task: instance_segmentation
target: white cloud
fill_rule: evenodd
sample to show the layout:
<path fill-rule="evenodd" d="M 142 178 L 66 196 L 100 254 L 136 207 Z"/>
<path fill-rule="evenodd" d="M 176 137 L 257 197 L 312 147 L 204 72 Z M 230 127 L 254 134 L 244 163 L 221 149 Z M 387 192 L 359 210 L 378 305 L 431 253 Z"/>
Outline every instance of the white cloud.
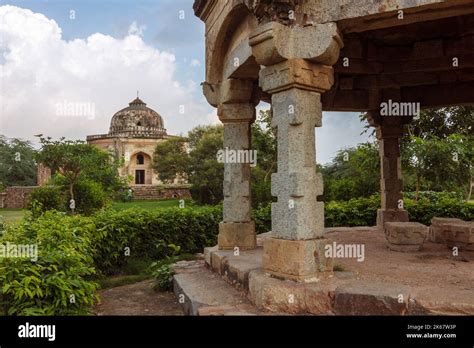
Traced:
<path fill-rule="evenodd" d="M 128 34 L 131 35 L 135 35 L 142 36 L 144 31 L 146 28 L 146 26 L 144 25 L 138 26 L 137 22 L 135 21 L 134 20 L 130 26 L 129 25 Z"/>
<path fill-rule="evenodd" d="M 170 134 L 184 133 L 200 123 L 208 123 L 211 109 L 204 100 L 195 100 L 192 96 L 200 86 L 191 81 L 182 84 L 176 78 L 176 61 L 174 55 L 147 45 L 140 36 L 145 28 L 134 23 L 130 26 L 129 35 L 123 38 L 117 38 L 97 33 L 86 38 L 66 41 L 61 38 L 61 29 L 56 22 L 39 13 L 13 6 L 0 6 L 0 52 L 4 57 L 0 61 L 0 133 L 10 137 L 21 137 L 27 139 L 34 139 L 33 135 L 40 133 L 57 138 L 63 136 L 72 139 L 85 139 L 85 135 L 107 133 L 112 115 L 134 98 L 139 89 L 140 98 L 164 117 L 165 126 Z M 59 104 L 68 108 L 71 102 L 75 107 L 85 105 L 96 112 L 92 118 L 89 114 L 82 116 L 62 116 L 57 112 Z M 179 105 L 184 105 L 185 113 L 179 114 Z"/>
<path fill-rule="evenodd" d="M 201 65 L 200 61 L 196 59 L 192 59 L 191 63 L 190 64 L 191 67 L 200 67 Z"/>

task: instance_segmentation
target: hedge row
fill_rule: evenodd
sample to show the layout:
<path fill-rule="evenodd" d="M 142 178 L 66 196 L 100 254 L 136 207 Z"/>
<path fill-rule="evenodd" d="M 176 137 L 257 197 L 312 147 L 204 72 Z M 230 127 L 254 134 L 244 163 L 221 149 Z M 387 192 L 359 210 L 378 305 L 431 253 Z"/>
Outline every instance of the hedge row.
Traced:
<path fill-rule="evenodd" d="M 119 211 L 107 210 L 93 216 L 99 238 L 96 245 L 95 264 L 103 272 L 110 273 L 119 268 L 128 260 L 125 256 L 128 251 L 131 257 L 137 256 L 156 260 L 160 260 L 167 256 L 169 249 L 162 247 L 171 244 L 178 245 L 183 253 L 191 253 L 202 252 L 204 247 L 215 245 L 217 241 L 218 224 L 222 219 L 222 207 L 187 208 L 170 208 L 153 211 L 141 209 L 130 209 Z"/>
<path fill-rule="evenodd" d="M 474 219 L 474 205 L 448 195 L 436 195 L 430 194 L 428 198 L 422 198 L 417 201 L 410 199 L 404 199 L 404 207 L 408 212 L 410 221 L 419 222 L 428 225 L 433 217 L 456 217 L 464 220 L 469 221 Z M 369 198 L 364 198 L 352 199 L 348 201 L 333 201 L 325 203 L 325 227 L 331 227 L 346 226 L 350 227 L 355 226 L 372 226 L 376 224 L 377 211 L 380 206 L 380 197 L 376 195 Z M 263 233 L 271 230 L 271 204 L 269 204 L 255 209 L 252 214 L 256 224 L 257 233 Z"/>

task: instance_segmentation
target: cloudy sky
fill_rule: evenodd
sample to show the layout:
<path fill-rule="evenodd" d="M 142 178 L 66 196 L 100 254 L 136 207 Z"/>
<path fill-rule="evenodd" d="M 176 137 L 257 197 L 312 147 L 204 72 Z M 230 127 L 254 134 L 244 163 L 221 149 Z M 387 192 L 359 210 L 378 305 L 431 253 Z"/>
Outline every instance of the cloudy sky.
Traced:
<path fill-rule="evenodd" d="M 205 79 L 204 45 L 204 25 L 193 13 L 191 0 L 0 0 L 0 134 L 34 140 L 34 135 L 39 133 L 55 137 L 64 136 L 71 139 L 84 139 L 86 135 L 107 133 L 111 116 L 135 98 L 138 89 L 142 100 L 163 116 L 168 133 L 184 135 L 197 124 L 218 123 L 214 109 L 208 105 L 201 92 L 200 83 Z M 363 128 L 356 113 L 324 113 L 323 127 L 317 129 L 317 159 L 319 163 L 328 163 L 339 149 L 365 141 L 367 136 L 359 136 Z M 81 107 L 90 112 L 76 112 Z"/>

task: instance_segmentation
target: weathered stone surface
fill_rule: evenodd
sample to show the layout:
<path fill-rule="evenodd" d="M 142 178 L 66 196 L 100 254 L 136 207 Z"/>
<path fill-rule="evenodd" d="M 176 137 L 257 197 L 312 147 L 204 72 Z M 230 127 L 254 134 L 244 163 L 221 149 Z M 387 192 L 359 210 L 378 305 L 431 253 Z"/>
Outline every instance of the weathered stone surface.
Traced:
<path fill-rule="evenodd" d="M 245 295 L 224 281 L 219 275 L 213 274 L 208 270 L 204 268 L 198 272 L 176 274 L 174 277 L 174 292 L 185 313 L 189 315 L 199 315 L 200 308 L 205 307 L 218 307 L 222 312 L 222 307 L 229 309 L 229 307 L 231 312 L 238 312 L 238 307 L 242 305 L 251 306 Z M 202 310 L 202 314 L 212 312 L 212 309 Z"/>
<path fill-rule="evenodd" d="M 336 314 L 341 315 L 404 315 L 407 311 L 407 301 L 409 297 L 409 288 L 395 284 L 356 282 L 340 286 L 336 289 L 335 293 L 334 310 Z M 401 294 L 403 298 L 402 303 L 398 302 Z"/>
<path fill-rule="evenodd" d="M 255 106 L 250 103 L 234 103 L 230 104 L 223 104 L 219 105 L 217 112 L 218 117 L 223 123 L 238 122 L 243 122 L 252 123 L 255 119 Z"/>
<path fill-rule="evenodd" d="M 253 82 L 249 80 L 233 79 L 226 79 L 221 83 L 220 88 L 220 98 L 219 103 L 222 104 L 248 103 L 251 100 L 253 91 Z"/>
<path fill-rule="evenodd" d="M 446 242 L 443 236 L 443 231 L 447 230 L 446 229 L 446 225 L 448 225 L 452 223 L 461 223 L 464 221 L 463 220 L 455 218 L 446 218 L 434 217 L 431 221 L 431 225 L 429 229 L 429 240 L 434 243 L 444 243 Z"/>
<path fill-rule="evenodd" d="M 312 91 L 321 92 L 329 90 L 332 86 L 334 82 L 333 70 L 331 66 L 320 65 L 301 59 L 291 59 L 267 67 L 261 70 L 260 75 L 259 84 L 263 91 L 273 94 L 283 90 L 295 87 Z"/>
<path fill-rule="evenodd" d="M 263 269 L 274 276 L 280 278 L 303 282 L 313 282 L 317 281 L 321 275 L 319 271 L 332 271 L 332 261 L 325 258 L 324 253 L 324 245 L 330 241 L 324 240 L 300 240 L 296 241 L 274 238 L 270 238 L 264 242 L 263 265 Z"/>
<path fill-rule="evenodd" d="M 409 220 L 408 213 L 406 210 L 402 209 L 378 209 L 377 212 L 377 226 L 382 229 L 385 223 L 386 222 L 408 222 Z"/>
<path fill-rule="evenodd" d="M 210 247 L 206 247 L 204 250 L 204 259 L 206 263 L 210 268 L 211 266 L 211 261 L 212 253 L 218 251 L 219 249 L 217 244 L 216 246 Z"/>
<path fill-rule="evenodd" d="M 180 261 L 176 263 L 171 266 L 172 271 L 176 274 L 187 273 L 191 273 L 200 272 L 204 271 L 205 267 L 205 263 L 201 260 L 192 260 L 190 261 Z"/>
<path fill-rule="evenodd" d="M 311 60 L 318 63 L 328 65 L 333 65 L 338 59 L 340 50 L 343 45 L 342 40 L 335 24 L 331 23 L 305 27 L 299 26 L 288 27 L 276 22 L 270 22 L 260 26 L 250 35 L 249 43 L 252 47 L 253 54 L 260 65 L 271 65 L 280 62 L 284 60 L 297 58 Z"/>
<path fill-rule="evenodd" d="M 226 281 L 235 286 L 244 290 L 248 290 L 248 275 L 250 271 L 262 268 L 262 247 L 250 250 L 240 250 L 236 251 L 232 250 L 219 250 L 215 247 L 213 248 L 207 248 L 206 252 L 208 255 L 207 257 L 210 262 L 206 262 L 213 271 L 223 276 Z"/>
<path fill-rule="evenodd" d="M 278 312 L 296 314 L 332 314 L 332 301 L 330 295 L 330 289 L 315 283 L 309 284 L 297 283 L 273 278 L 260 270 L 250 271 L 249 280 L 249 298 L 255 304 L 258 309 L 274 312 Z"/>
<path fill-rule="evenodd" d="M 462 250 L 462 249 L 469 250 L 474 250 L 474 222 L 466 222 L 462 221 L 460 222 L 450 223 L 444 225 L 444 229 L 442 233 L 442 237 L 450 248 L 457 247 Z"/>
<path fill-rule="evenodd" d="M 428 232 L 428 227 L 420 223 L 414 222 L 386 222 L 384 226 L 385 226 L 385 234 L 387 239 L 390 243 L 402 245 L 422 244 L 426 239 Z"/>
<path fill-rule="evenodd" d="M 324 226 L 324 203 L 316 201 L 318 195 L 322 193 L 322 177 L 314 172 L 315 158 L 315 149 L 313 145 L 315 139 L 314 126 L 320 124 L 321 116 L 321 108 L 319 94 L 314 92 L 306 91 L 295 88 L 272 95 L 273 111 L 272 125 L 278 128 L 278 164 L 277 173 L 272 174 L 272 195 L 278 196 L 278 201 L 272 204 L 272 231 L 275 237 L 294 240 L 309 239 L 317 238 L 322 235 Z"/>
<path fill-rule="evenodd" d="M 252 249 L 256 248 L 256 244 L 255 223 L 252 221 L 248 222 L 221 222 L 219 225 L 219 230 L 218 241 L 219 249 L 224 250 L 232 250 L 237 247 L 241 250 Z"/>
<path fill-rule="evenodd" d="M 223 78 L 229 78 L 231 77 L 241 79 L 253 79 L 258 76 L 260 68 L 259 64 L 255 60 L 252 54 L 252 50 L 249 44 L 249 39 L 244 39 L 231 51 L 224 63 L 223 72 Z"/>

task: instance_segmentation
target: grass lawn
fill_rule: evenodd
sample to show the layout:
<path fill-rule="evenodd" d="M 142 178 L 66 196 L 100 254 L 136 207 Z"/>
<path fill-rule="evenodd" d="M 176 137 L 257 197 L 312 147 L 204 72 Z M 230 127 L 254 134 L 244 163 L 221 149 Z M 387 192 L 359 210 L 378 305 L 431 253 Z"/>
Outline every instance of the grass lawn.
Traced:
<path fill-rule="evenodd" d="M 112 204 L 112 208 L 118 211 L 131 208 L 140 208 L 148 210 L 152 210 L 164 208 L 170 208 L 174 207 L 179 208 L 179 200 L 175 199 L 168 200 L 157 200 L 153 201 L 147 200 L 137 200 L 129 202 L 115 202 Z M 192 207 L 197 206 L 191 200 L 187 200 L 183 203 L 185 207 Z"/>
<path fill-rule="evenodd" d="M 22 219 L 26 212 L 26 210 L 18 209 L 0 209 L 0 216 L 3 218 L 5 222 L 9 224 L 13 224 L 17 223 Z"/>
<path fill-rule="evenodd" d="M 154 201 L 146 200 L 138 200 L 130 202 L 112 202 L 112 208 L 118 211 L 131 208 L 142 208 L 148 210 L 152 210 L 164 208 L 179 207 L 179 200 L 175 199 L 168 200 L 158 200 Z M 8 224 L 12 224 L 18 223 L 24 216 L 27 210 L 17 209 L 0 209 L 0 215 L 4 220 Z M 190 200 L 185 200 L 185 207 L 197 207 L 195 203 Z"/>

